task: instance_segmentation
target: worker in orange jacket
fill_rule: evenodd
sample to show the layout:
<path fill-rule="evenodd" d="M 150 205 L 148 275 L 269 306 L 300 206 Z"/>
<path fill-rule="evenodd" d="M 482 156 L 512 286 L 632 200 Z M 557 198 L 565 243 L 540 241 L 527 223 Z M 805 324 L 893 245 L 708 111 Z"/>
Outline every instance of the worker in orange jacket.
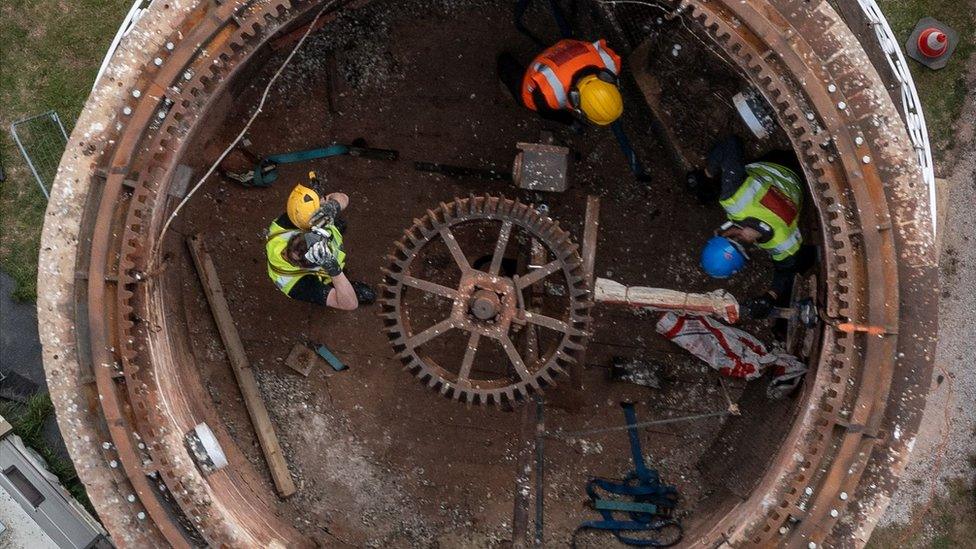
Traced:
<path fill-rule="evenodd" d="M 538 54 L 527 68 L 519 63 L 511 53 L 503 53 L 497 58 L 499 76 L 514 98 L 544 118 L 573 126 L 578 131 L 582 130 L 581 121 L 600 126 L 610 126 L 618 140 L 630 166 L 640 180 L 647 177 L 618 121 L 623 112 L 623 102 L 618 80 L 622 65 L 621 57 L 609 47 L 603 38 L 592 42 L 566 38 Z"/>

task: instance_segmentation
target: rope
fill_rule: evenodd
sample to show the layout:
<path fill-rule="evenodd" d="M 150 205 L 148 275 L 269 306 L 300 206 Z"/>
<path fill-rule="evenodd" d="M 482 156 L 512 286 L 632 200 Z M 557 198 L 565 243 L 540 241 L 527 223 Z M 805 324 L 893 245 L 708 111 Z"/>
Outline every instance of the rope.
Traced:
<path fill-rule="evenodd" d="M 634 424 L 569 432 L 548 432 L 544 433 L 545 438 L 564 439 L 569 439 L 587 435 L 626 430 L 633 428 L 638 428 L 704 419 L 715 417 L 724 417 L 731 414 L 727 409 L 723 411 L 658 420 L 647 421 Z"/>
<path fill-rule="evenodd" d="M 185 205 L 195 193 L 215 171 L 219 165 L 243 138 L 255 120 L 262 111 L 272 87 L 309 36 L 323 14 L 336 3 L 332 0 L 325 5 L 316 15 L 301 38 L 272 77 L 264 90 L 256 110 L 252 115 L 242 130 L 180 202 L 166 221 L 149 255 L 148 265 L 152 267 L 160 247 L 172 223 Z"/>

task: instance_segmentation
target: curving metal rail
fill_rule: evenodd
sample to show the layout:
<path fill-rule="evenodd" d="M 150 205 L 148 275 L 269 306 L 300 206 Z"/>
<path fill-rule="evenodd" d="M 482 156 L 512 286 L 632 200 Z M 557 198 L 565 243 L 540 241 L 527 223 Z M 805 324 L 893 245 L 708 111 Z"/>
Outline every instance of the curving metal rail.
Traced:
<path fill-rule="evenodd" d="M 118 543 L 125 545 L 305 546 L 311 543 L 275 511 L 276 501 L 222 427 L 166 316 L 169 276 L 150 272 L 148 254 L 173 203 L 168 193 L 177 160 L 195 133 L 204 130 L 201 118 L 249 60 L 274 34 L 294 30 L 322 3 L 311 1 L 200 1 L 189 7 L 154 2 L 114 58 L 72 135 L 53 194 L 42 243 L 39 312 L 49 382 L 69 449 L 97 509 Z M 671 6 L 724 51 L 772 103 L 804 166 L 820 218 L 825 246 L 825 311 L 832 324 L 823 332 L 817 373 L 804 392 L 791 433 L 750 495 L 709 517 L 700 517 L 686 539 L 693 545 L 862 545 L 882 512 L 908 454 L 924 402 L 934 348 L 937 283 L 927 193 L 904 126 L 873 67 L 850 32 L 825 0 L 681 0 Z M 182 444 L 183 434 L 199 421 L 209 422 L 233 465 L 203 478 Z M 842 323 L 876 327 L 881 336 L 841 330 Z M 333 14 L 362 2 L 336 3 Z M 169 242 L 161 248 L 175 251 L 179 243 Z"/>

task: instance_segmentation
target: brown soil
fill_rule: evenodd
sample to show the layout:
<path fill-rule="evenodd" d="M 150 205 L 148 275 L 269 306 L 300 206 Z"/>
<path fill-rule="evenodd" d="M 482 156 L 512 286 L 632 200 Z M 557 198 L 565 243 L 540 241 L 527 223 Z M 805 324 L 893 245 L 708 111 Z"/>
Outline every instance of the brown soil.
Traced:
<path fill-rule="evenodd" d="M 519 412 L 503 408 L 467 407 L 442 398 L 403 372 L 387 341 L 375 306 L 348 313 L 290 301 L 267 278 L 263 244 L 268 224 L 281 213 L 289 190 L 310 168 L 351 199 L 346 237 L 350 278 L 378 284 L 394 240 L 431 206 L 469 193 L 519 194 L 509 183 L 453 180 L 412 170 L 415 159 L 509 170 L 517 141 L 535 142 L 547 125 L 513 103 L 494 75 L 495 57 L 505 46 L 527 60 L 535 48 L 511 25 L 508 2 L 465 7 L 442 1 L 435 7 L 366 8 L 319 32 L 286 75 L 250 132 L 251 150 L 261 156 L 365 138 L 374 146 L 400 150 L 399 162 L 369 161 L 347 157 L 283 166 L 277 183 L 269 189 L 246 189 L 215 176 L 193 199 L 175 229 L 184 235 L 203 231 L 233 313 L 300 490 L 279 508 L 304 532 L 328 545 L 339 541 L 355 546 L 492 546 L 510 543 Z M 632 131 L 632 138 L 656 178 L 648 189 L 633 180 L 610 132 L 588 127 L 584 135 L 551 128 L 577 155 L 568 192 L 544 197 L 553 215 L 580 240 L 587 194 L 603 199 L 596 273 L 629 284 L 707 291 L 724 286 L 705 277 L 696 265 L 699 246 L 724 217 L 718 206 L 700 206 L 683 192 L 679 171 L 650 132 Z M 575 413 L 547 406 L 546 428 L 565 431 L 623 424 L 619 401 L 634 400 L 640 421 L 724 410 L 728 403 L 716 373 L 655 335 L 653 315 L 598 307 L 587 363 L 585 405 Z M 743 397 L 768 416 L 745 438 L 755 450 L 755 462 L 729 466 L 738 472 L 730 481 L 715 465 L 740 438 L 728 435 L 730 420 L 699 420 L 643 430 L 644 449 L 652 465 L 682 492 L 681 515 L 688 517 L 731 493 L 745 496 L 789 424 L 790 405 L 765 406 L 764 383 L 725 382 L 732 401 Z M 591 476 L 619 477 L 631 469 L 626 432 L 612 432 L 573 441 L 550 440 L 546 446 L 546 537 L 552 544 L 566 543 L 578 522 L 597 516 L 583 506 L 585 482 Z M 199 370 L 232 435 L 260 472 L 265 465 L 190 262 L 180 262 L 185 309 Z M 253 84 L 226 100 L 224 112 L 205 122 L 213 131 L 198 137 L 183 159 L 199 176 L 239 129 L 284 54 L 275 54 L 263 67 L 252 68 Z M 324 343 L 351 367 L 339 374 L 324 366 L 303 379 L 282 363 L 296 342 Z M 643 358 L 661 362 L 661 390 L 608 381 L 608 365 L 614 356 Z M 770 275 L 764 258 L 726 287 L 741 298 L 760 289 Z M 727 104 L 712 101 L 714 113 L 675 108 L 678 123 L 692 115 L 729 129 L 735 122 Z M 333 92 L 338 114 L 328 113 L 323 58 L 333 49 L 338 69 Z M 636 107 L 626 113 L 628 128 L 648 128 L 646 113 Z M 662 72 L 676 79 L 675 60 L 661 55 Z M 684 53 L 702 47 L 686 37 Z M 701 155 L 708 138 L 690 144 Z M 701 65 L 722 63 L 699 53 Z M 699 67 L 692 72 L 696 81 L 709 72 Z M 566 390 L 557 385 L 547 396 Z"/>

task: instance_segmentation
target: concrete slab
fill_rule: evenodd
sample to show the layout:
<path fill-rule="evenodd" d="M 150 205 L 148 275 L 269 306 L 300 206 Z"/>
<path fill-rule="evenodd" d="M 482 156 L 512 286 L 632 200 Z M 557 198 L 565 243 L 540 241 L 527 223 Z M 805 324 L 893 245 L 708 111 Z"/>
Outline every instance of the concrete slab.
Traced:
<path fill-rule="evenodd" d="M 47 390 L 41 355 L 41 348 L 38 335 L 38 327 L 35 303 L 18 302 L 11 297 L 18 284 L 5 273 L 0 273 L 0 337 L 0 375 L 15 374 L 34 384 L 38 389 Z"/>

